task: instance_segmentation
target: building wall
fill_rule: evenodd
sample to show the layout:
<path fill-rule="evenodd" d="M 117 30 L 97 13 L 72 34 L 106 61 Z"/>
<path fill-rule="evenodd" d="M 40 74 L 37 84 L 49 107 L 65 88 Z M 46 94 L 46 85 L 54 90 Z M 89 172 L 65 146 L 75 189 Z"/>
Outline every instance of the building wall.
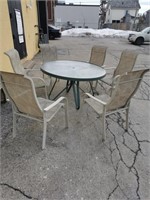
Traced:
<path fill-rule="evenodd" d="M 7 58 L 3 53 L 4 51 L 9 49 L 12 48 L 13 48 L 13 42 L 12 38 L 11 27 L 9 18 L 8 11 L 7 1 L 0 1 L 0 45 L 1 43 L 0 48 L 0 70 L 12 71 L 11 67 L 10 66 L 9 60 Z"/>
<path fill-rule="evenodd" d="M 108 23 L 112 23 L 113 20 L 119 20 L 125 16 L 127 10 L 125 9 L 111 9 L 113 10 L 109 9 L 108 10 L 106 14 L 106 18 L 105 22 Z M 134 10 L 128 10 L 128 12 L 131 16 L 135 16 L 137 14 L 136 11 L 137 10 L 132 9 Z"/>
<path fill-rule="evenodd" d="M 31 0 L 32 4 L 31 8 L 27 7 L 27 2 L 29 2 L 31 1 L 21 0 L 22 13 L 23 17 L 24 27 L 26 44 L 27 52 L 27 57 L 21 61 L 24 62 L 33 58 L 33 57 L 38 51 L 38 37 L 39 36 L 35 35 L 38 31 L 37 27 L 35 27 L 33 26 L 38 25 L 37 12 L 36 0 Z M 1 0 L 3 1 L 0 1 L 0 46 L 0 70 L 5 71 L 12 71 L 12 69 L 9 60 L 5 54 L 4 56 L 4 52 L 14 47 L 12 36 L 11 26 L 10 21 L 8 7 L 7 1 Z"/>
<path fill-rule="evenodd" d="M 71 24 L 76 27 L 80 26 L 83 27 L 87 26 L 90 28 L 98 28 L 99 10 L 99 6 L 80 5 L 79 5 L 56 5 L 54 12 L 55 18 L 55 25 L 58 26 L 62 26 L 68 22 L 69 20 L 70 24 Z"/>

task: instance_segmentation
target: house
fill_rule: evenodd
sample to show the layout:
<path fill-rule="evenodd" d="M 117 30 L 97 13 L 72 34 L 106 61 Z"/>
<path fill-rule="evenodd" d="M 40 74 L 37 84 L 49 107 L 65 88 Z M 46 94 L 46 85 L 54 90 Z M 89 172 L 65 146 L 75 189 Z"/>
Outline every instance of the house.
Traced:
<path fill-rule="evenodd" d="M 135 23 L 135 19 L 137 18 L 138 14 L 138 12 L 140 8 L 139 0 L 110 0 L 112 1 L 108 1 L 106 9 L 105 22 L 105 27 L 110 27 L 115 28 L 114 25 L 125 22 L 124 23 L 128 26 L 123 28 L 127 29 L 130 29 L 133 24 Z"/>
<path fill-rule="evenodd" d="M 145 24 L 148 26 L 150 26 L 150 9 L 146 11 L 145 14 Z"/>
<path fill-rule="evenodd" d="M 99 5 L 81 5 L 70 3 L 72 4 L 66 4 L 63 2 L 58 2 L 55 7 L 54 17 L 55 21 L 55 25 L 58 26 L 65 28 L 65 29 L 74 27 L 79 28 L 98 28 L 99 10 Z"/>
<path fill-rule="evenodd" d="M 1 0 L 0 3 L 0 45 L 0 70 L 5 71 L 12 71 L 12 70 L 9 59 L 4 54 L 4 52 L 12 48 L 14 48 L 18 50 L 21 60 L 22 64 L 23 63 L 33 58 L 35 54 L 37 54 L 39 50 L 39 43 L 40 39 L 39 30 L 42 30 L 43 37 L 44 41 L 42 42 L 47 43 L 48 43 L 48 30 L 47 23 L 48 25 L 47 14 L 47 0 L 40 0 L 42 1 L 36 0 L 4 0 L 6 1 Z"/>

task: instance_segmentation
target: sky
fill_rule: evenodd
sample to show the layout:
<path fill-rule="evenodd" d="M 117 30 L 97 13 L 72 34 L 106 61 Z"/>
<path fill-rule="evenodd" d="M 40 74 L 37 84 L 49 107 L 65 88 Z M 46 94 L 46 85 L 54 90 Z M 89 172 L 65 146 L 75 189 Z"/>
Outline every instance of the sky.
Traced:
<path fill-rule="evenodd" d="M 70 3 L 79 4 L 86 4 L 99 5 L 100 4 L 100 0 L 64 0 L 66 4 Z M 150 0 L 139 0 L 139 1 L 141 8 L 139 11 L 139 13 L 143 13 L 149 9 L 150 9 Z"/>

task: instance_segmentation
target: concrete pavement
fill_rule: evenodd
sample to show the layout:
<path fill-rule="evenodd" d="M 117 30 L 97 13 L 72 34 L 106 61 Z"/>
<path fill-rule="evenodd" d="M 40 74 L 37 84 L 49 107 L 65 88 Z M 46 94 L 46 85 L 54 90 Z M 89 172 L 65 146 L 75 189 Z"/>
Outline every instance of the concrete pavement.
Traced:
<path fill-rule="evenodd" d="M 85 95 L 81 91 L 81 107 L 78 111 L 75 108 L 72 90 L 67 94 L 63 93 L 68 98 L 69 104 L 69 129 L 64 129 L 64 113 L 60 111 L 51 122 L 48 127 L 46 146 L 46 150 L 41 151 L 42 135 L 42 124 L 28 119 L 19 118 L 18 122 L 17 135 L 15 139 L 12 138 L 12 115 L 10 101 L 1 106 L 1 128 L 2 132 L 1 149 L 1 200 L 25 200 L 29 199 L 44 200 L 140 200 L 150 200 L 150 139 L 149 135 L 150 125 L 150 73 L 145 75 L 140 87 L 131 102 L 129 117 L 129 131 L 125 133 L 124 124 L 125 115 L 114 114 L 107 118 L 107 134 L 105 143 L 101 142 L 100 124 L 98 115 L 83 101 Z M 49 41 L 51 46 L 56 46 L 57 50 L 58 59 L 64 59 L 89 61 L 91 47 L 96 44 L 108 46 L 106 60 L 105 64 L 109 66 L 117 66 L 118 60 L 122 50 L 127 49 L 136 50 L 139 54 L 134 70 L 145 67 L 150 68 L 149 44 L 139 47 L 128 43 L 125 39 L 95 38 L 76 38 L 62 37 L 62 39 Z M 53 96 L 65 85 L 65 81 L 59 80 L 54 91 Z M 43 56 L 39 53 L 33 60 L 38 64 L 34 67 L 38 68 L 43 60 Z M 86 83 L 82 83 L 82 87 L 85 91 L 89 91 L 89 87 Z M 53 47 L 49 59 L 53 59 Z M 99 93 L 104 92 L 101 87 L 98 87 Z"/>

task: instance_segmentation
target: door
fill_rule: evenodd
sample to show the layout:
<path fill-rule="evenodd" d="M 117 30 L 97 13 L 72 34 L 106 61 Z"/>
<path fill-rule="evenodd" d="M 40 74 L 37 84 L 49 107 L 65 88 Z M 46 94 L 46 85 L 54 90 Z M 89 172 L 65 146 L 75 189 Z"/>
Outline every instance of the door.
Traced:
<path fill-rule="evenodd" d="M 10 18 L 12 33 L 13 40 L 14 44 L 14 48 L 19 52 L 20 58 L 21 59 L 27 56 L 26 45 L 24 32 L 24 28 L 22 14 L 21 5 L 21 1 L 19 0 L 8 0 L 8 5 Z"/>

